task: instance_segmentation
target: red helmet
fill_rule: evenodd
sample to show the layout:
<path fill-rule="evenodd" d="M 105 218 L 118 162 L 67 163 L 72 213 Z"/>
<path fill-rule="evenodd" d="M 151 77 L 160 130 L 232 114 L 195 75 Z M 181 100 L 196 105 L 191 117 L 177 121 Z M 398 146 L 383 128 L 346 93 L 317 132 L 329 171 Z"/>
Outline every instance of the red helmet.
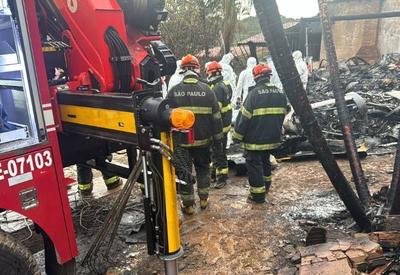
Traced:
<path fill-rule="evenodd" d="M 198 69 L 200 68 L 200 64 L 197 58 L 194 56 L 190 54 L 189 54 L 182 58 L 180 67 L 183 69 L 188 68 L 193 68 Z"/>
<path fill-rule="evenodd" d="M 253 70 L 253 75 L 254 79 L 257 79 L 262 76 L 268 76 L 272 74 L 272 70 L 268 65 L 264 64 L 260 64 L 256 66 L 255 66 Z"/>
<path fill-rule="evenodd" d="M 207 66 L 206 71 L 207 75 L 210 75 L 217 72 L 222 72 L 223 68 L 222 67 L 218 62 L 214 61 L 210 63 Z"/>

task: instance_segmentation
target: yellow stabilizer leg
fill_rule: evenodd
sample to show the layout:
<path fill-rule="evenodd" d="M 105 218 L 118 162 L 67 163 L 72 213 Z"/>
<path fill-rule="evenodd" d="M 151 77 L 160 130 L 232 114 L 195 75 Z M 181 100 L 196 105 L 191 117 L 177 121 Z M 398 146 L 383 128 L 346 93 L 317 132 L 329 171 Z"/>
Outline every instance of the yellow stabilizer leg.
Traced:
<path fill-rule="evenodd" d="M 175 170 L 168 159 L 164 155 L 162 158 L 163 169 L 164 185 L 165 202 L 166 212 L 168 248 L 168 253 L 173 254 L 177 253 L 181 251 L 181 247 L 179 225 L 178 206 L 177 199 L 177 195 L 175 175 Z M 172 139 L 169 133 L 163 132 L 161 134 L 161 141 L 172 149 L 173 147 Z"/>

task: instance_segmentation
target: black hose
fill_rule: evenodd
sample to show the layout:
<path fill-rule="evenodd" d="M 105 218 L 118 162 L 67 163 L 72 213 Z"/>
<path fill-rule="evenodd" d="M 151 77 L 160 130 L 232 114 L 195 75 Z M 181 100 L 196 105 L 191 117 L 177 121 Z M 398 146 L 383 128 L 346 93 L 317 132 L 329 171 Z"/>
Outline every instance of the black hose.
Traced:
<path fill-rule="evenodd" d="M 109 47 L 110 51 L 110 62 L 112 63 L 114 79 L 114 90 L 117 92 L 125 93 L 130 91 L 131 79 L 133 72 L 130 53 L 128 48 L 117 32 L 114 28 L 110 27 L 106 32 L 105 37 L 105 41 Z"/>

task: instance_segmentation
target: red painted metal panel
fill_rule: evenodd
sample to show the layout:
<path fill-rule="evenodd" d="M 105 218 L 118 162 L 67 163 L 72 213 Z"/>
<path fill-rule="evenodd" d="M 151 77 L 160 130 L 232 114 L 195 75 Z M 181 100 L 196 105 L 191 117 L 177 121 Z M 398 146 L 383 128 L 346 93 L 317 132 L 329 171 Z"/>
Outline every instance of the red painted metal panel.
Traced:
<path fill-rule="evenodd" d="M 76 243 L 75 248 L 71 247 L 70 238 L 75 236 L 70 236 L 66 226 L 67 222 L 64 213 L 66 209 L 61 196 L 66 196 L 65 192 L 60 192 L 60 181 L 57 172 L 57 167 L 52 148 L 48 148 L 22 155 L 0 161 L 0 208 L 12 210 L 23 215 L 32 220 L 43 229 L 53 242 L 57 250 L 61 264 L 77 256 Z M 24 203 L 24 195 L 27 191 L 30 194 Z M 37 201 L 35 202 L 33 193 L 37 195 Z M 65 185 L 62 189 L 66 190 Z"/>
<path fill-rule="evenodd" d="M 57 251 L 59 263 L 65 263 L 78 255 L 72 219 L 66 188 L 55 125 L 46 125 L 47 140 L 35 146 L 0 155 L 1 170 L 0 175 L 0 208 L 15 211 L 29 218 L 43 229 L 53 242 Z M 34 106 L 41 110 L 51 110 L 51 98 L 47 82 L 36 12 L 34 1 L 24 1 L 28 30 L 36 71 L 36 76 L 40 93 L 41 106 Z M 38 197 L 38 205 L 30 209 L 23 209 L 20 196 L 21 192 L 34 189 Z"/>
<path fill-rule="evenodd" d="M 100 85 L 100 92 L 113 92 L 113 72 L 109 57 L 110 57 L 109 49 L 104 39 L 105 32 L 111 26 L 117 30 L 122 40 L 126 43 L 127 41 L 124 15 L 116 0 L 96 0 L 76 1 L 76 6 L 70 8 L 65 0 L 56 0 L 55 3 L 70 29 L 62 34 L 69 40 L 72 47 L 67 52 L 67 60 L 69 72 L 73 81 L 80 81 L 85 78 L 83 74 L 88 74 L 89 71 L 94 74 Z"/>

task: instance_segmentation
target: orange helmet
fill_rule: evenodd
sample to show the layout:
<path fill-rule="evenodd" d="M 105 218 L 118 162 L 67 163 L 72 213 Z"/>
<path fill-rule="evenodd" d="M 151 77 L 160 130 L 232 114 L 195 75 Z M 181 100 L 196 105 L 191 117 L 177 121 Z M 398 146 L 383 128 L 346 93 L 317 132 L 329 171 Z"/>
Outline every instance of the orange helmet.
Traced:
<path fill-rule="evenodd" d="M 188 68 L 193 68 L 198 69 L 200 68 L 200 64 L 197 58 L 194 56 L 190 54 L 187 54 L 181 61 L 181 65 L 179 66 L 183 69 Z"/>
<path fill-rule="evenodd" d="M 253 75 L 254 79 L 257 79 L 262 76 L 267 76 L 271 75 L 272 71 L 272 70 L 268 65 L 264 64 L 260 64 L 256 66 L 255 66 L 253 70 Z"/>
<path fill-rule="evenodd" d="M 210 63 L 209 63 L 206 69 L 207 76 L 208 75 L 210 75 L 217 72 L 222 72 L 223 68 L 222 67 L 218 62 L 214 61 Z"/>

